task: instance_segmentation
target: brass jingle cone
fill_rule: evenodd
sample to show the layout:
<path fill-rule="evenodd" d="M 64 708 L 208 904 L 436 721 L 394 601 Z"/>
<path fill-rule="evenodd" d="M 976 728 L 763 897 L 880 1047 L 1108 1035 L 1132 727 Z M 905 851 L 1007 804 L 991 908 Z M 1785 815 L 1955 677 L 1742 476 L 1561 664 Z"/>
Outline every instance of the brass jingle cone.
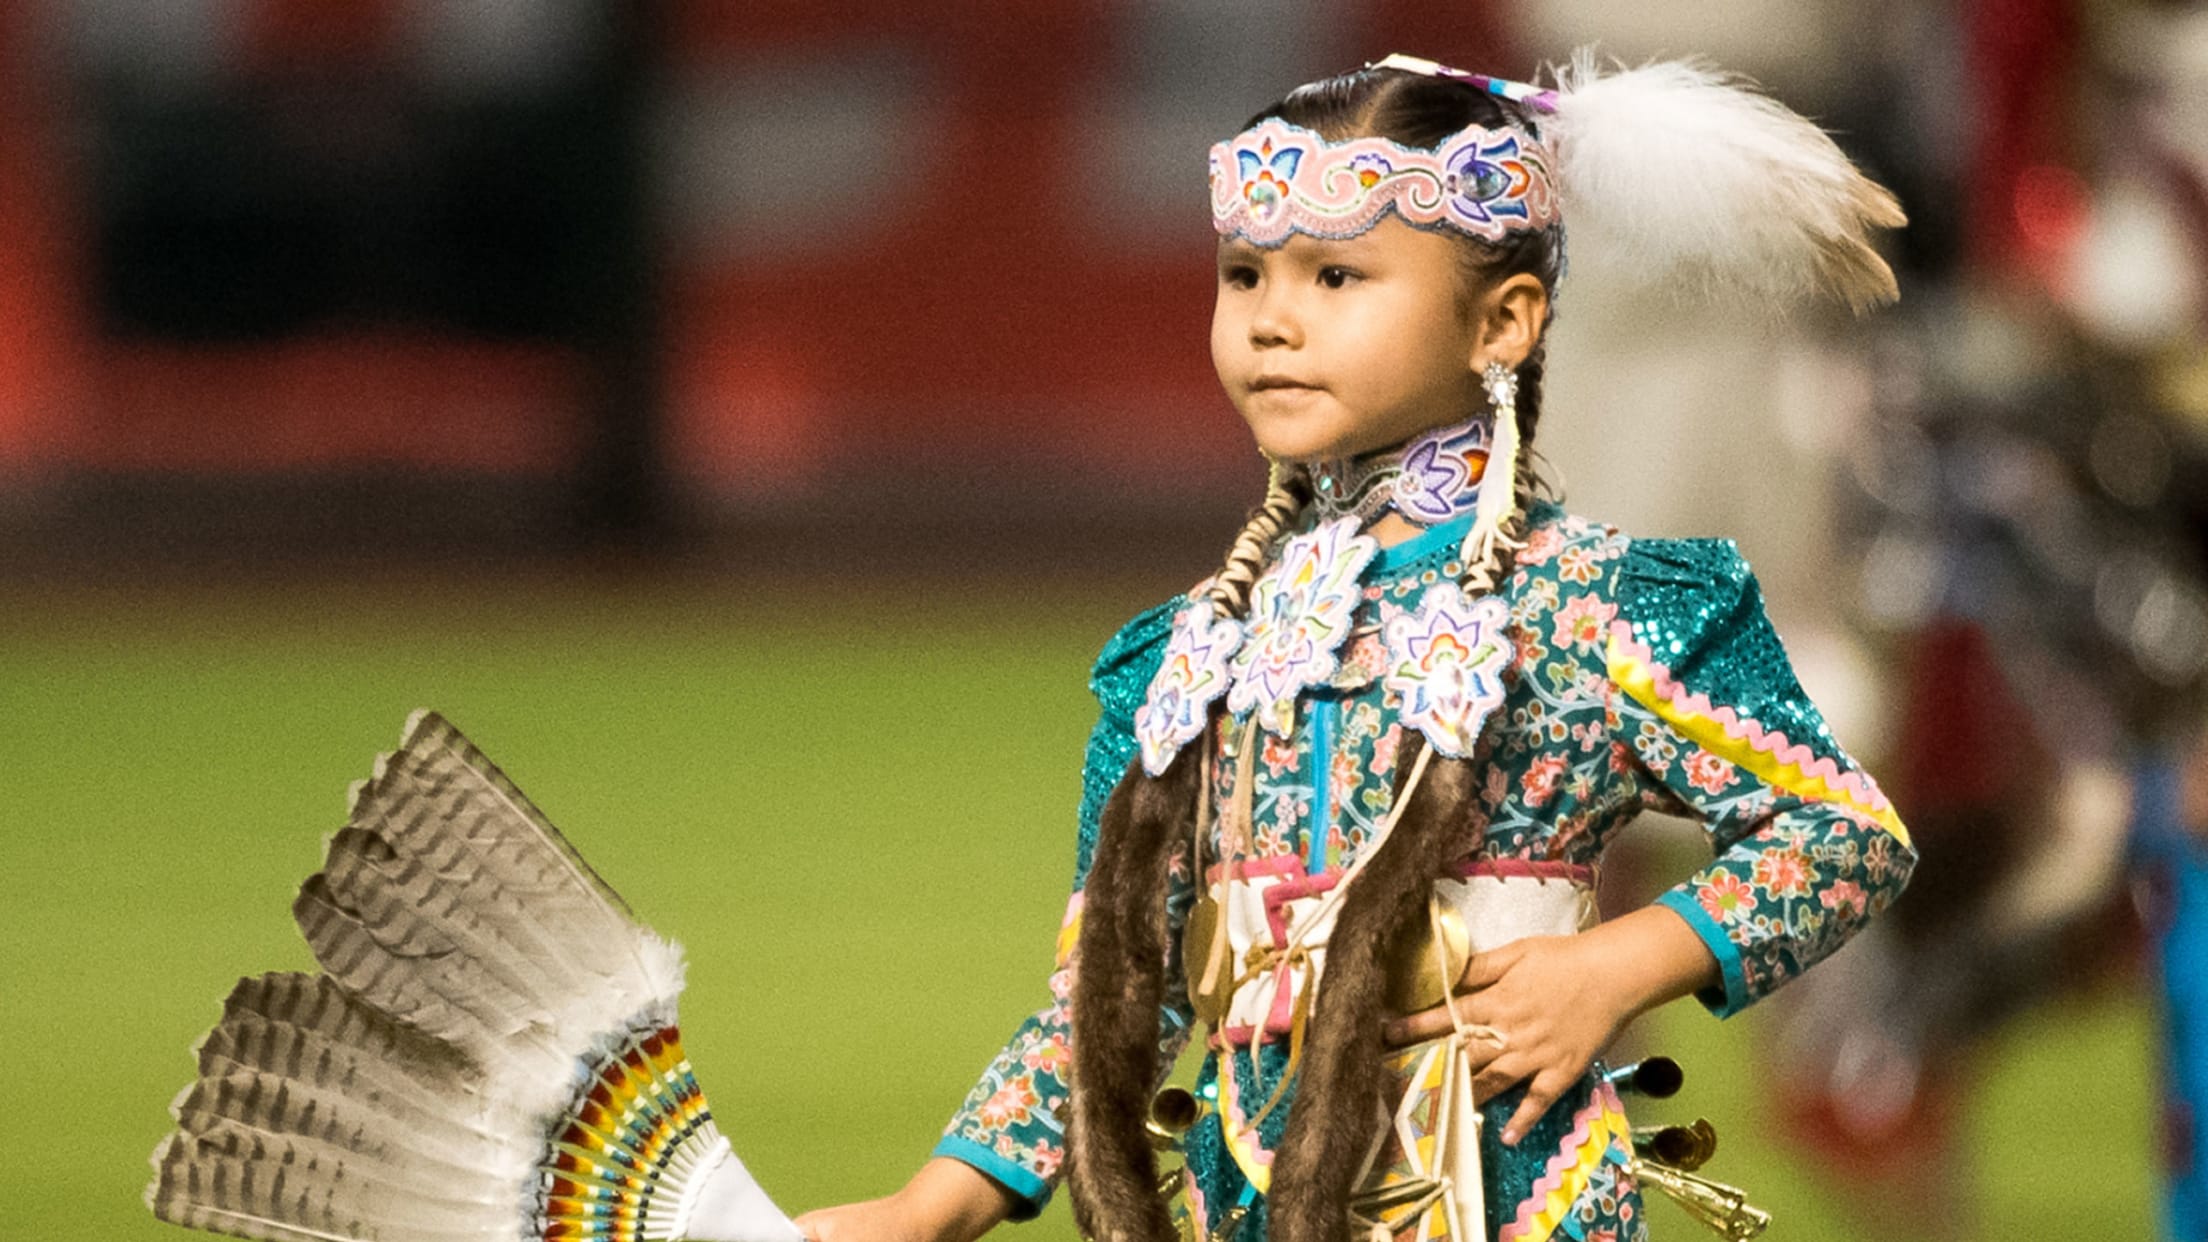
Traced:
<path fill-rule="evenodd" d="M 1630 1166 L 1631 1174 L 1644 1185 L 1652 1185 L 1664 1191 L 1690 1215 L 1730 1242 L 1747 1242 L 1764 1232 L 1773 1220 L 1769 1213 L 1748 1203 L 1742 1190 L 1675 1169 L 1657 1162 L 1635 1159 Z"/>
<path fill-rule="evenodd" d="M 1177 1086 L 1166 1086 L 1155 1093 L 1150 1105 L 1144 1128 L 1154 1147 L 1164 1151 L 1177 1147 L 1186 1133 L 1212 1111 L 1212 1106 L 1184 1088 Z"/>
<path fill-rule="evenodd" d="M 1717 1135 L 1708 1119 L 1699 1118 L 1689 1126 L 1668 1125 L 1634 1127 L 1631 1137 L 1634 1153 L 1641 1158 L 1658 1162 L 1679 1170 L 1692 1172 L 1703 1166 L 1716 1153 Z"/>

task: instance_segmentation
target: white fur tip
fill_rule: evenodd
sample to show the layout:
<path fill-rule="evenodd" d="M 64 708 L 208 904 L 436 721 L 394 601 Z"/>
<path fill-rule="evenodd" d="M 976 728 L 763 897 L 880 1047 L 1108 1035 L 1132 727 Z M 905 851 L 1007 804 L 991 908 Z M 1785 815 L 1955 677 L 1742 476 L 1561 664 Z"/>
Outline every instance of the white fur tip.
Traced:
<path fill-rule="evenodd" d="M 1906 219 L 1892 194 L 1862 174 L 1824 131 L 1739 78 L 1692 61 L 1663 61 L 1603 71 L 1586 50 L 1558 73 L 1559 111 L 1549 121 L 1574 261 L 1693 296 L 1748 295 L 1778 306 L 1822 293 L 1861 311 L 1896 298 L 1893 273 L 1869 243 L 1874 230 L 1897 227 Z"/>
<path fill-rule="evenodd" d="M 679 944 L 665 939 L 650 931 L 644 931 L 640 937 L 639 959 L 653 992 L 653 999 L 671 1005 L 678 999 L 686 984 L 686 960 Z"/>

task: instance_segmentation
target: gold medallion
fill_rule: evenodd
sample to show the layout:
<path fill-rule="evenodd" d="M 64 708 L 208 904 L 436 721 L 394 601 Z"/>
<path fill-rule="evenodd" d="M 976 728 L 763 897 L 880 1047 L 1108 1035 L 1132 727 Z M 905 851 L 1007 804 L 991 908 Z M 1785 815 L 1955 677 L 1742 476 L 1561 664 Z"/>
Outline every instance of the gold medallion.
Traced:
<path fill-rule="evenodd" d="M 1234 975 L 1220 903 L 1208 892 L 1198 898 L 1188 915 L 1183 930 L 1183 961 L 1190 1002 L 1197 1019 L 1208 1026 L 1217 1026 L 1224 1022 L 1228 1012 Z"/>
<path fill-rule="evenodd" d="M 1462 974 L 1470 958 L 1469 936 L 1461 912 L 1438 897 L 1432 900 L 1431 917 L 1396 943 L 1386 961 L 1386 1002 L 1391 1012 L 1400 1016 L 1440 1006 Z M 1438 936 L 1441 952 L 1435 951 Z"/>

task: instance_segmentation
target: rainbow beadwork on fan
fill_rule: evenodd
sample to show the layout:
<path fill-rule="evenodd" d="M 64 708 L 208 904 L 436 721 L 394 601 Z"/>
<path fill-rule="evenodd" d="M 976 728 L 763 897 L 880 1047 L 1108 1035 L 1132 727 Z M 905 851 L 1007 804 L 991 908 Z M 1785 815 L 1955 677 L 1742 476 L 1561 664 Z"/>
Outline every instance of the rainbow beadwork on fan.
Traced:
<path fill-rule="evenodd" d="M 530 1237 L 551 1240 L 601 1239 L 620 1242 L 680 1238 L 683 1190 L 727 1148 L 681 1046 L 679 1030 L 672 1026 L 627 1040 L 593 1065 L 577 1064 L 587 1075 L 563 1116 L 554 1124 L 539 1172 Z"/>
<path fill-rule="evenodd" d="M 1484 1219 L 1478 1233 L 1468 1235 L 1452 1181 L 1470 1155 L 1470 1172 L 1478 1174 L 1479 1131 L 1484 1119 L 1473 1102 L 1469 1078 L 1472 1071 L 1451 1037 L 1426 1041 L 1385 1055 L 1388 1078 L 1401 1092 L 1389 1106 L 1388 1121 L 1358 1203 L 1351 1207 L 1356 1224 L 1376 1227 L 1395 1242 L 1438 1242 L 1484 1236 Z"/>
<path fill-rule="evenodd" d="M 1312 131 L 1273 117 L 1212 148 L 1208 167 L 1216 232 L 1264 247 L 1279 246 L 1297 233 L 1323 239 L 1347 239 L 1367 232 L 1390 210 L 1417 228 L 1450 228 L 1494 242 L 1514 230 L 1543 228 L 1559 218 L 1550 153 L 1536 137 L 1516 128 L 1467 127 L 1430 151 L 1373 136 L 1335 143 Z"/>

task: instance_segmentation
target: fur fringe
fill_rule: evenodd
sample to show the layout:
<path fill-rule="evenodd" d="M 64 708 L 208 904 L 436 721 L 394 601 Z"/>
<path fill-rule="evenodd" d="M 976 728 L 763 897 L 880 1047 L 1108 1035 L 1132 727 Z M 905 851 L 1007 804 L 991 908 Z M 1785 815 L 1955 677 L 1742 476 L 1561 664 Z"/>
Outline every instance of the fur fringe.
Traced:
<path fill-rule="evenodd" d="M 1894 195 L 1862 174 L 1824 131 L 1739 78 L 1693 62 L 1658 62 L 1604 73 L 1584 49 L 1558 73 L 1558 111 L 1543 124 L 1555 147 L 1574 258 L 1602 269 L 1700 296 L 1746 295 L 1781 306 L 1812 294 L 1829 293 L 1859 313 L 1898 297 L 1895 276 L 1869 243 L 1873 229 L 1900 227 L 1906 219 Z"/>
<path fill-rule="evenodd" d="M 1163 1075 L 1158 1044 L 1168 944 L 1164 902 L 1169 861 L 1176 850 L 1193 840 L 1203 745 L 1186 745 L 1161 776 L 1151 780 L 1135 761 L 1105 805 L 1085 890 L 1071 1000 L 1071 1094 L 1067 1172 L 1078 1228 L 1093 1242 L 1176 1242 L 1177 1232 L 1157 1192 L 1157 1163 L 1144 1129 L 1150 1098 Z"/>
<path fill-rule="evenodd" d="M 1268 1236 L 1276 1242 L 1349 1242 L 1348 1202 L 1355 1179 L 1371 1146 L 1383 1101 L 1384 948 L 1410 933 L 1427 908 L 1433 884 L 1448 859 L 1462 853 L 1463 813 L 1474 797 L 1473 762 L 1437 756 L 1383 849 L 1372 859 L 1344 899 L 1329 939 L 1326 967 L 1311 1015 L 1304 1056 L 1284 1135 L 1272 1167 Z M 1416 752 L 1407 744 L 1418 735 L 1406 731 L 1406 752 L 1399 757 L 1399 772 L 1412 771 Z"/>

